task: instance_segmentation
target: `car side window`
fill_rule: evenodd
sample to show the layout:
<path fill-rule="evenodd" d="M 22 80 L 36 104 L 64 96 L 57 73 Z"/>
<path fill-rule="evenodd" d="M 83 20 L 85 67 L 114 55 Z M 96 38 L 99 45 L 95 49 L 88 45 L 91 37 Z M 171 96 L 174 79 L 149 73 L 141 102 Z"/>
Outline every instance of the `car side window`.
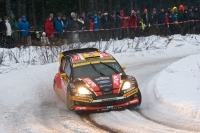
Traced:
<path fill-rule="evenodd" d="M 61 72 L 64 72 L 66 64 L 66 60 L 64 59 L 62 59 L 61 70 Z"/>
<path fill-rule="evenodd" d="M 71 65 L 69 60 L 66 60 L 66 64 L 64 69 L 63 69 L 67 76 L 70 77 L 71 75 Z"/>

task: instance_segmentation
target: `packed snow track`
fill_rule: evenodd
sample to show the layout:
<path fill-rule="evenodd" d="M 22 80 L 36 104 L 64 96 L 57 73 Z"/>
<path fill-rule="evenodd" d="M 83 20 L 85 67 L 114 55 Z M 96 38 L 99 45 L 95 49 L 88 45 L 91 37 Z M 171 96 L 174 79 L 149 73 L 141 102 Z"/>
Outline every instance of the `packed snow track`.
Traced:
<path fill-rule="evenodd" d="M 130 75 L 134 75 L 138 81 L 143 98 L 142 104 L 139 108 L 131 110 L 115 111 L 91 114 L 86 116 L 80 116 L 75 113 L 68 110 L 65 103 L 54 93 L 52 84 L 54 75 L 58 67 L 58 63 L 40 66 L 28 66 L 19 70 L 14 70 L 8 73 L 2 74 L 0 76 L 0 88 L 1 92 L 0 97 L 0 133 L 13 133 L 18 132 L 39 133 L 84 133 L 105 132 L 146 133 L 159 133 L 172 132 L 177 133 L 200 132 L 199 121 L 184 118 L 181 114 L 178 116 L 176 110 L 171 109 L 167 106 L 166 106 L 157 99 L 154 89 L 154 83 L 158 73 L 169 65 L 185 56 L 177 57 L 164 58 L 141 61 L 135 61 L 133 57 L 129 63 L 123 63 L 127 68 L 126 73 Z"/>

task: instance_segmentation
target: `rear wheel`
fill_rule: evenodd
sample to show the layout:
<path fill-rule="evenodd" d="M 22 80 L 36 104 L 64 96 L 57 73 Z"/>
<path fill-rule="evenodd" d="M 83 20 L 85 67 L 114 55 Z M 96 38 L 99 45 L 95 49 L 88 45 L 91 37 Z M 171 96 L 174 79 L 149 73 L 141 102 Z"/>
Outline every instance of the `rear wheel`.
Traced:
<path fill-rule="evenodd" d="M 74 101 L 73 100 L 70 92 L 68 92 L 67 97 L 66 101 L 67 99 L 67 106 L 69 110 L 74 110 Z"/>

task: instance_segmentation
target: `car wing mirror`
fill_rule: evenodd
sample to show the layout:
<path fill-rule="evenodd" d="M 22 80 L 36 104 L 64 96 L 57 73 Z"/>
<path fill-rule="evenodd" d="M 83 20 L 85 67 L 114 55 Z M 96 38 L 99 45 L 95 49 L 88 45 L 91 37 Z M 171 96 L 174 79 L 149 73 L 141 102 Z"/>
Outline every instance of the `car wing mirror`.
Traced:
<path fill-rule="evenodd" d="M 124 66 L 122 66 L 122 69 L 125 70 L 127 68 Z"/>
<path fill-rule="evenodd" d="M 61 73 L 60 76 L 64 79 L 68 78 L 67 77 L 66 73 Z"/>

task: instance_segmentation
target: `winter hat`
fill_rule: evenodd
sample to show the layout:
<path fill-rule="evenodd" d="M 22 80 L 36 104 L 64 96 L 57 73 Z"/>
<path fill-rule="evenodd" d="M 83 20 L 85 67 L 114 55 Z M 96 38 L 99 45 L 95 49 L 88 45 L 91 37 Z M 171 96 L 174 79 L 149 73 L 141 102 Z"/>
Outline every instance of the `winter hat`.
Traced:
<path fill-rule="evenodd" d="M 44 32 L 42 32 L 42 35 L 46 35 L 46 33 Z"/>
<path fill-rule="evenodd" d="M 185 6 L 181 5 L 179 6 L 179 10 L 184 11 L 184 7 Z"/>
<path fill-rule="evenodd" d="M 26 16 L 24 15 L 21 16 L 22 19 L 26 19 Z"/>
<path fill-rule="evenodd" d="M 14 15 L 11 11 L 10 17 L 14 17 Z"/>
<path fill-rule="evenodd" d="M 173 8 L 175 12 L 178 12 L 178 10 L 176 6 L 173 7 Z"/>
<path fill-rule="evenodd" d="M 156 11 L 156 8 L 153 8 L 153 11 Z"/>
<path fill-rule="evenodd" d="M 49 17 L 53 18 L 53 14 L 51 12 L 49 16 Z"/>
<path fill-rule="evenodd" d="M 93 11 L 93 15 L 96 14 L 98 13 L 95 11 Z"/>

